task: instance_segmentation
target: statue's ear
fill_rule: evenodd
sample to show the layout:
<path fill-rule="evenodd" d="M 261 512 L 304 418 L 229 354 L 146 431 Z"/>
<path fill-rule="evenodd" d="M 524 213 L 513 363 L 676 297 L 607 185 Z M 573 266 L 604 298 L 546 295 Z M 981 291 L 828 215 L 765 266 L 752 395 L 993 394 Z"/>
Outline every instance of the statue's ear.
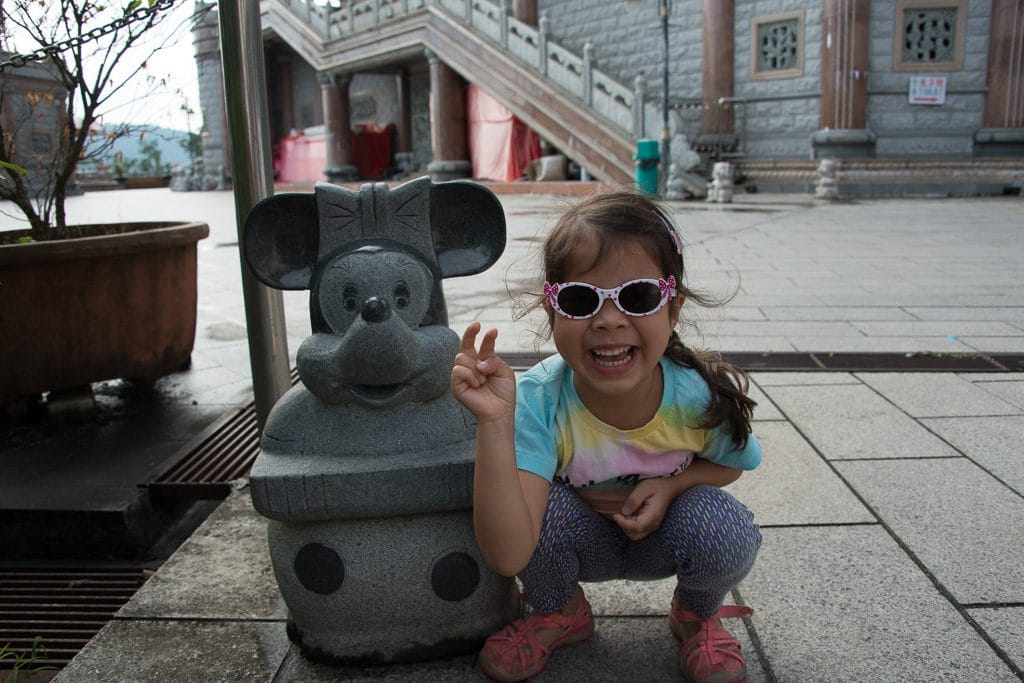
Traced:
<path fill-rule="evenodd" d="M 309 289 L 312 272 L 318 258 L 319 228 L 316 201 L 313 194 L 290 193 L 272 196 L 260 201 L 249 213 L 243 227 L 243 255 L 251 269 L 262 282 L 275 289 L 294 290 Z"/>
<path fill-rule="evenodd" d="M 435 184 L 431 189 L 430 206 L 430 221 L 437 260 L 443 277 L 472 275 L 484 271 L 498 260 L 505 248 L 506 226 L 503 209 L 496 195 L 488 189 L 475 183 L 459 181 Z"/>

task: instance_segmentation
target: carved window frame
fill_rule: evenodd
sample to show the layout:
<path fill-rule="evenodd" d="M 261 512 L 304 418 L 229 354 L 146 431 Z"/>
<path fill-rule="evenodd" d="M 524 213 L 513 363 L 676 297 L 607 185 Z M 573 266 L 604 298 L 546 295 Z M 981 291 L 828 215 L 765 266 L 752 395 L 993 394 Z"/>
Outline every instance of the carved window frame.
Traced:
<path fill-rule="evenodd" d="M 804 10 L 789 12 L 751 18 L 750 60 L 751 80 L 768 80 L 801 77 L 804 73 L 804 65 L 806 42 L 805 29 Z M 763 70 L 759 69 L 760 61 L 760 47 L 758 38 L 760 29 L 763 25 L 795 20 L 797 24 L 797 53 L 796 60 L 797 66 L 789 69 L 777 70 Z"/>
<path fill-rule="evenodd" d="M 967 19 L 967 0 L 896 0 L 893 29 L 893 70 L 899 72 L 931 72 L 958 71 L 963 69 Z M 955 10 L 956 20 L 954 35 L 953 60 L 940 62 L 904 62 L 903 55 L 904 17 L 907 10 L 914 11 L 923 9 L 944 10 Z"/>

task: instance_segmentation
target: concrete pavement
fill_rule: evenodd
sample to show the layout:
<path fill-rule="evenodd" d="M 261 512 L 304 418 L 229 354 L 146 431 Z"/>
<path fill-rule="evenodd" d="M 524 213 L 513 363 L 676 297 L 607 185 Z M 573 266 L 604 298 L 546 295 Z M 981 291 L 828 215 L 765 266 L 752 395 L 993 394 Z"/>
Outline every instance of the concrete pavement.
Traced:
<path fill-rule="evenodd" d="M 835 372 L 754 372 L 755 429 L 765 448 L 764 464 L 729 488 L 754 511 L 765 537 L 758 563 L 732 597 L 755 608 L 753 618 L 733 625 L 745 646 L 752 681 L 1008 681 L 1022 679 L 1024 650 L 1024 372 Z M 1024 202 L 1020 198 L 887 200 L 825 203 L 801 195 L 739 195 L 733 205 L 675 204 L 692 286 L 736 298 L 724 308 L 693 312 L 699 326 L 686 332 L 688 343 L 744 352 L 842 352 L 924 354 L 1024 353 Z M 309 663 L 287 642 L 285 614 L 266 556 L 264 527 L 243 489 L 231 495 L 60 675 L 56 680 L 483 680 L 469 657 L 396 667 L 338 668 Z M 160 380 L 160 389 L 182 425 L 175 438 L 189 439 L 201 422 L 249 396 L 250 386 L 231 194 L 141 190 L 74 197 L 69 208 L 74 221 L 85 222 L 115 209 L 125 218 L 165 216 L 206 220 L 212 235 L 200 245 L 199 322 L 192 370 Z M 541 680 L 676 680 L 675 646 L 666 622 L 672 582 L 585 585 L 599 618 L 597 635 L 582 645 L 558 652 Z M 529 286 L 533 240 L 554 221 L 564 198 L 535 195 L 504 195 L 510 230 L 507 253 L 491 271 L 445 285 L 452 328 L 476 319 L 500 328 L 499 351 L 550 350 L 535 334 L 537 319 L 514 322 L 510 296 Z M 285 295 L 291 353 L 308 331 L 306 294 Z M 137 433 L 139 448 L 153 447 Z"/>

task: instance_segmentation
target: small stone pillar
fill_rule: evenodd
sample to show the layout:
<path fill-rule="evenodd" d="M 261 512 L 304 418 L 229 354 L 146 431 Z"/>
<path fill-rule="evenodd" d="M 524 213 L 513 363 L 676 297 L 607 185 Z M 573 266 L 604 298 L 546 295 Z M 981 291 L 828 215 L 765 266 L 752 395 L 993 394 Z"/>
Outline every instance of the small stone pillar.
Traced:
<path fill-rule="evenodd" d="M 732 165 L 728 162 L 719 161 L 714 163 L 712 171 L 712 181 L 709 186 L 708 194 L 706 201 L 718 203 L 731 203 L 733 199 L 733 170 Z"/>
<path fill-rule="evenodd" d="M 817 168 L 818 176 L 815 191 L 815 197 L 823 199 L 839 199 L 838 174 L 838 163 L 835 159 L 829 158 L 821 160 Z"/>
<path fill-rule="evenodd" d="M 446 65 L 433 52 L 426 50 L 430 71 L 430 107 L 433 160 L 426 168 L 432 180 L 438 182 L 468 177 L 473 173 L 468 153 L 465 84 L 459 75 Z"/>
<path fill-rule="evenodd" d="M 394 155 L 394 164 L 403 173 L 411 171 L 415 166 L 413 149 L 412 116 L 411 97 L 409 75 L 407 69 L 402 69 L 397 78 L 398 108 L 398 116 L 396 140 L 396 151 Z"/>
<path fill-rule="evenodd" d="M 327 157 L 327 166 L 324 170 L 325 177 L 331 182 L 345 182 L 355 180 L 358 176 L 358 171 L 352 162 L 350 105 L 348 87 L 352 78 L 351 74 L 334 74 L 320 73 L 317 77 L 321 85 Z"/>
<path fill-rule="evenodd" d="M 310 659 L 341 663 L 404 662 L 447 657 L 477 651 L 489 635 L 516 618 L 519 601 L 515 580 L 494 574 L 485 564 L 473 536 L 472 501 L 476 421 L 450 393 L 451 366 L 461 337 L 448 326 L 441 279 L 481 272 L 496 262 L 505 247 L 505 220 L 500 201 L 484 187 L 463 181 L 436 185 L 422 177 L 390 190 L 386 183 L 366 184 L 358 191 L 320 182 L 313 193 L 281 193 L 257 203 L 245 221 L 242 244 L 245 260 L 264 284 L 277 289 L 310 290 L 312 333 L 295 354 L 300 383 L 284 394 L 269 413 L 249 479 L 254 508 L 267 519 L 270 557 L 280 592 L 288 608 L 288 635 Z"/>

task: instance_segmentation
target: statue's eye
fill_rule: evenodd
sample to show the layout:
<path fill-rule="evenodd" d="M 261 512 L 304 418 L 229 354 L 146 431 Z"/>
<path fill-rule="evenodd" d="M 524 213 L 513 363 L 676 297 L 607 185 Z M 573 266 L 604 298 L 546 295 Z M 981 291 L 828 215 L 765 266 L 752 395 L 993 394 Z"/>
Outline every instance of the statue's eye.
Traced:
<path fill-rule="evenodd" d="M 405 309 L 410 303 L 411 294 L 408 285 L 404 282 L 400 282 L 395 285 L 393 293 L 395 307 L 399 309 Z"/>
<path fill-rule="evenodd" d="M 356 310 L 358 305 L 358 290 L 354 284 L 346 284 L 343 289 L 342 294 L 344 309 L 351 312 Z"/>

